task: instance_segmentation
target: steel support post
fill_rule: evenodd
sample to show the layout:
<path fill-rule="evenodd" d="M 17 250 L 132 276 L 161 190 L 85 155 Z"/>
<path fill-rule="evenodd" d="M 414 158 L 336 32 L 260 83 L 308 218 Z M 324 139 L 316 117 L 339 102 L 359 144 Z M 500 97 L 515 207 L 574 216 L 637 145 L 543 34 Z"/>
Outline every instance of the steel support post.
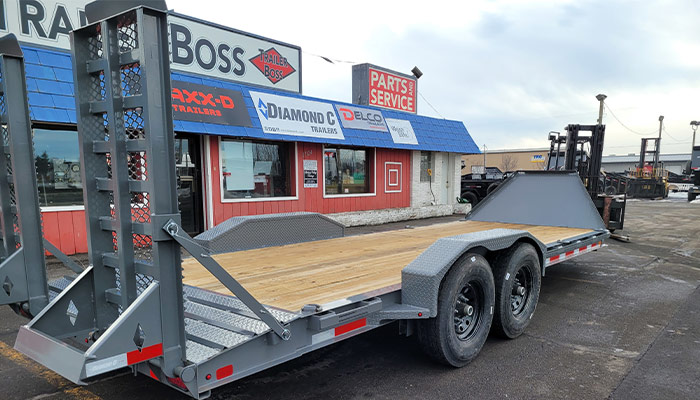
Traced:
<path fill-rule="evenodd" d="M 0 87 L 2 98 L 1 116 L 3 135 L 3 157 L 0 175 L 5 175 L 0 183 L 3 187 L 0 192 L 2 206 L 3 234 L 6 256 L 10 254 L 15 241 L 8 237 L 15 235 L 15 230 L 21 232 L 20 240 L 24 258 L 28 306 L 23 306 L 23 310 L 34 316 L 48 304 L 48 287 L 47 283 L 40 209 L 39 204 L 31 124 L 29 113 L 23 55 L 14 35 L 7 35 L 0 46 L 4 51 L 0 58 L 0 69 L 2 76 Z M 7 202 L 4 196 L 9 196 L 10 207 L 8 213 Z M 10 160 L 5 159 L 9 149 Z M 16 223 L 11 223 L 16 216 Z"/>

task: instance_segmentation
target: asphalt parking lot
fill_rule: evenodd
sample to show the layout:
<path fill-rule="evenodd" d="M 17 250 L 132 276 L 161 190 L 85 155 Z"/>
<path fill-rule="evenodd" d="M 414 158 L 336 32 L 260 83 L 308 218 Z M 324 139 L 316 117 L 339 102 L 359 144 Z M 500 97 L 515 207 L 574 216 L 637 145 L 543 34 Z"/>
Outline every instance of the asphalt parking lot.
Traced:
<path fill-rule="evenodd" d="M 212 394 L 213 399 L 426 399 L 542 399 L 546 398 L 599 399 L 696 399 L 700 390 L 700 205 L 673 199 L 664 201 L 633 201 L 629 202 L 624 233 L 631 237 L 630 244 L 609 240 L 603 249 L 550 268 L 543 280 L 540 302 L 531 324 L 523 336 L 511 342 L 490 337 L 477 360 L 462 369 L 450 369 L 434 363 L 422 355 L 413 339 L 399 336 L 397 325 L 390 325 L 329 347 L 216 390 Z M 0 386 L 3 399 L 123 399 L 186 398 L 144 376 L 134 377 L 126 372 L 115 374 L 86 387 L 78 387 L 12 350 L 17 329 L 25 321 L 5 306 L 0 311 Z M 403 228 L 405 223 L 379 227 L 349 229 L 350 233 Z M 410 223 L 434 223 L 445 219 Z"/>

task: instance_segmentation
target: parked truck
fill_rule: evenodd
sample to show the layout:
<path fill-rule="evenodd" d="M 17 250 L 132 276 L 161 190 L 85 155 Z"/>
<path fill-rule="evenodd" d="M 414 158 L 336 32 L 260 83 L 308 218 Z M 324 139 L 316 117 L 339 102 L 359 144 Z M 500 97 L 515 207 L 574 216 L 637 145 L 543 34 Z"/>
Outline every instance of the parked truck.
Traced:
<path fill-rule="evenodd" d="M 691 184 L 688 190 L 688 201 L 692 201 L 696 199 L 700 194 L 700 146 L 693 146 L 691 158 L 690 171 L 691 180 Z"/>
<path fill-rule="evenodd" d="M 418 344 L 433 359 L 452 367 L 463 367 L 477 356 L 490 332 L 512 339 L 522 334 L 534 315 L 543 277 L 551 266 L 599 249 L 609 234 L 578 175 L 571 172 L 517 172 L 460 221 L 418 228 L 346 237 L 342 226 L 319 214 L 301 213 L 232 218 L 192 239 L 181 226 L 177 198 L 165 3 L 97 2 L 86 5 L 88 25 L 72 32 L 72 49 L 90 266 L 76 276 L 49 283 L 49 303 L 19 330 L 14 348 L 75 383 L 84 384 L 105 373 L 126 367 L 194 398 L 207 398 L 213 389 L 300 356 L 396 321 L 401 334 L 416 336 Z M 27 135 L 29 126 L 12 126 L 8 135 Z M 36 274 L 37 264 L 20 263 L 26 275 Z M 23 78 L 0 70 L 3 81 Z M 181 247 L 193 256 L 181 261 Z M 4 88 L 5 97 L 15 95 Z"/>

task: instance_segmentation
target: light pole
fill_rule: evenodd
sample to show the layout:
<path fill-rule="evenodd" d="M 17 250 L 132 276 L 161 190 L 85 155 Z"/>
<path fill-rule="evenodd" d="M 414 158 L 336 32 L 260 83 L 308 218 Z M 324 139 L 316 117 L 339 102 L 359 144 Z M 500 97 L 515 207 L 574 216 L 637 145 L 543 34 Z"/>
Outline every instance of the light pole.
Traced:
<path fill-rule="evenodd" d="M 608 97 L 604 94 L 598 94 L 596 97 L 600 104 L 599 107 L 599 116 L 597 122 L 598 125 L 602 125 L 602 120 L 604 108 L 604 100 Z"/>
<path fill-rule="evenodd" d="M 694 120 L 690 122 L 691 128 L 693 131 L 693 135 L 691 153 L 695 146 L 696 132 L 700 123 L 699 121 L 696 121 Z"/>

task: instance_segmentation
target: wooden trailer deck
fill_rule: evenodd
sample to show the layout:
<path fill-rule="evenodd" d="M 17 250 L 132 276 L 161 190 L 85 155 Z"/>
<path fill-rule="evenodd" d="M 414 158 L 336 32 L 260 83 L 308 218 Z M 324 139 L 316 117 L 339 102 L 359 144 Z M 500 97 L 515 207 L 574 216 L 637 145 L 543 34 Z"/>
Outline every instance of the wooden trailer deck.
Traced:
<path fill-rule="evenodd" d="M 515 229 L 528 231 L 539 240 L 547 244 L 588 233 L 588 229 L 567 228 L 472 221 L 459 221 L 449 223 L 362 235 L 221 254 L 213 256 L 222 266 L 263 304 L 297 312 L 306 304 L 323 304 L 401 283 L 401 270 L 439 238 L 498 228 Z M 223 285 L 192 257 L 183 261 L 184 283 L 190 285 L 226 294 L 231 294 Z"/>

